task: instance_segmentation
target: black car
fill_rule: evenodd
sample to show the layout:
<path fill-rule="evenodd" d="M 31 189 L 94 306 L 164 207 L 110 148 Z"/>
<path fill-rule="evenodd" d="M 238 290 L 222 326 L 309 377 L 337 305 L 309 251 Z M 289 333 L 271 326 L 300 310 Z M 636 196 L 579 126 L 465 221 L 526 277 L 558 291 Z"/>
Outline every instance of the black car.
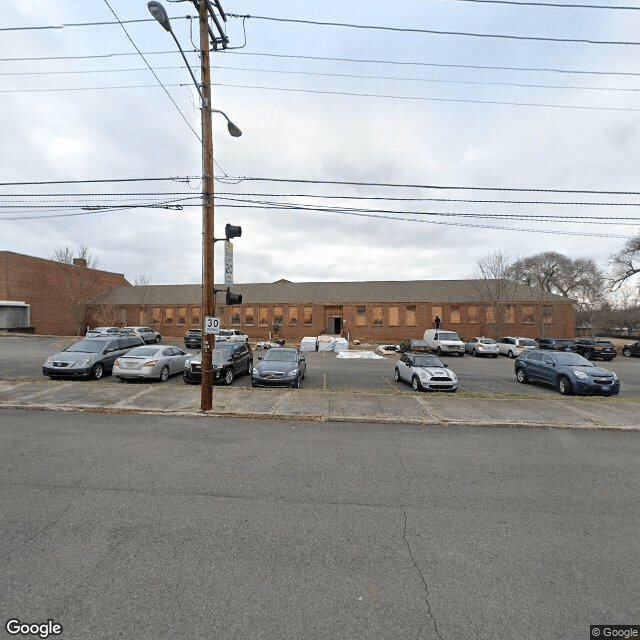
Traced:
<path fill-rule="evenodd" d="M 603 340 L 583 339 L 577 339 L 574 342 L 576 352 L 589 360 L 599 358 L 606 361 L 610 361 L 617 356 L 617 351 L 610 341 Z"/>
<path fill-rule="evenodd" d="M 246 343 L 223 342 L 217 343 L 212 353 L 212 380 L 214 384 L 221 384 L 230 385 L 236 377 L 251 373 L 253 358 L 251 347 Z M 185 383 L 190 384 L 200 383 L 202 379 L 202 357 L 200 352 L 184 362 L 183 379 Z"/>
<path fill-rule="evenodd" d="M 304 356 L 298 348 L 275 347 L 270 349 L 252 370 L 251 375 L 252 386 L 287 387 L 298 388 L 306 373 L 306 361 Z"/>
<path fill-rule="evenodd" d="M 640 358 L 640 342 L 636 342 L 632 344 L 627 344 L 622 348 L 622 352 L 623 356 L 628 357 L 635 356 Z"/>
<path fill-rule="evenodd" d="M 186 348 L 201 348 L 202 338 L 202 333 L 201 329 L 189 329 L 185 335 L 184 339 L 184 343 Z"/>
<path fill-rule="evenodd" d="M 537 338 L 536 341 L 541 349 L 555 351 L 563 351 L 567 352 L 571 351 L 575 351 L 575 345 L 573 340 L 567 339 L 558 339 L 550 337 L 543 338 Z"/>

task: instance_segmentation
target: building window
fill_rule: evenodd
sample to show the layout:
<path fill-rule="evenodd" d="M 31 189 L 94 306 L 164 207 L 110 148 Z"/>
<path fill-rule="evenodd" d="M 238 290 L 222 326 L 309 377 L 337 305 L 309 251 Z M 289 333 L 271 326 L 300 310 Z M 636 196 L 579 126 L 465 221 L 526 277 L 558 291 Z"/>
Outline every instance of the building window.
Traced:
<path fill-rule="evenodd" d="M 313 324 L 313 308 L 309 306 L 305 306 L 303 309 L 303 322 L 305 326 L 312 326 Z"/>
<path fill-rule="evenodd" d="M 489 324 L 494 324 L 495 322 L 495 312 L 493 307 L 489 305 L 486 309 L 485 314 L 486 322 Z"/>
<path fill-rule="evenodd" d="M 282 326 L 283 316 L 283 307 L 281 306 L 275 306 L 274 309 L 274 323 L 279 321 L 279 322 Z"/>
<path fill-rule="evenodd" d="M 442 320 L 443 316 L 443 307 L 441 306 L 432 306 L 432 307 L 431 319 L 432 323 L 435 323 L 435 318 L 438 317 Z"/>
<path fill-rule="evenodd" d="M 294 306 L 288 308 L 289 324 L 292 326 L 298 326 L 298 308 Z"/>
<path fill-rule="evenodd" d="M 451 308 L 450 317 L 450 323 L 453 324 L 459 324 L 461 321 L 460 311 L 460 307 L 453 307 Z"/>
<path fill-rule="evenodd" d="M 187 324 L 186 323 L 186 319 L 187 313 L 186 307 L 179 307 L 178 310 L 178 324 L 183 325 Z"/>
<path fill-rule="evenodd" d="M 230 308 L 231 321 L 231 325 L 235 326 L 239 326 L 241 322 L 241 306 L 234 306 Z"/>
<path fill-rule="evenodd" d="M 523 323 L 529 324 L 533 324 L 535 321 L 535 316 L 534 309 L 533 305 L 523 305 L 522 312 L 522 317 Z"/>
<path fill-rule="evenodd" d="M 366 307 L 356 307 L 356 327 L 366 327 Z"/>
<path fill-rule="evenodd" d="M 245 325 L 250 326 L 254 325 L 254 310 L 253 306 L 248 306 L 246 307 L 245 308 Z"/>
<path fill-rule="evenodd" d="M 261 306 L 260 308 L 259 306 L 259 325 L 263 326 L 267 326 L 268 324 L 268 307 Z"/>
<path fill-rule="evenodd" d="M 553 305 L 542 305 L 542 318 L 544 324 L 551 324 L 553 321 Z"/>
<path fill-rule="evenodd" d="M 191 325 L 194 325 L 199 326 L 200 324 L 200 308 L 198 307 L 192 307 L 191 310 Z"/>
<path fill-rule="evenodd" d="M 477 305 L 470 305 L 467 310 L 468 318 L 468 322 L 471 323 L 477 323 L 478 321 L 478 309 Z"/>
<path fill-rule="evenodd" d="M 399 307 L 395 306 L 391 306 L 389 309 L 389 326 L 394 327 L 399 326 Z"/>
<path fill-rule="evenodd" d="M 416 316 L 416 306 L 406 306 L 406 326 L 412 327 L 417 325 Z"/>
<path fill-rule="evenodd" d="M 173 323 L 173 307 L 165 307 L 164 312 L 164 323 L 167 325 L 172 325 Z"/>
<path fill-rule="evenodd" d="M 382 307 L 376 306 L 373 309 L 373 326 L 382 326 L 383 324 L 383 312 Z"/>
<path fill-rule="evenodd" d="M 513 305 L 507 305 L 505 312 L 505 323 L 508 324 L 515 324 L 515 306 Z"/>
<path fill-rule="evenodd" d="M 161 323 L 160 322 L 161 315 L 161 311 L 160 307 L 153 307 L 152 314 L 152 318 L 153 322 L 156 326 Z"/>
<path fill-rule="evenodd" d="M 120 320 L 125 326 L 127 322 L 127 311 L 126 307 L 120 309 Z"/>

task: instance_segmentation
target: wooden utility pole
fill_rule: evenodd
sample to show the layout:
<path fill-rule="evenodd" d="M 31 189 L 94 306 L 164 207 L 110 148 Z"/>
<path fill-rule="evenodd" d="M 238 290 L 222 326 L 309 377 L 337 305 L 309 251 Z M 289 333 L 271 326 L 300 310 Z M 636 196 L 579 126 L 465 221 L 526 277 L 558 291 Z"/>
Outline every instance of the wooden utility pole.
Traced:
<path fill-rule="evenodd" d="M 214 174 L 211 99 L 211 87 L 209 49 L 208 12 L 206 0 L 200 0 L 198 7 L 199 14 L 202 99 L 201 113 L 202 133 L 202 171 L 203 177 L 202 194 L 203 198 L 202 243 L 202 351 L 201 411 L 209 411 L 212 407 L 212 354 L 215 343 L 214 334 L 205 334 L 205 317 L 215 316 L 214 273 Z"/>

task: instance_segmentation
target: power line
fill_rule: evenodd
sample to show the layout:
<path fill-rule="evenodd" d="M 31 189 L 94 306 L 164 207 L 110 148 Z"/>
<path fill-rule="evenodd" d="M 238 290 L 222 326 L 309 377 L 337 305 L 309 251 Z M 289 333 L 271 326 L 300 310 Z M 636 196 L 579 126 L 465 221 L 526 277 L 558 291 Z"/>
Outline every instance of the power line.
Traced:
<path fill-rule="evenodd" d="M 477 38 L 504 39 L 522 41 L 553 42 L 575 44 L 607 45 L 616 46 L 640 46 L 640 41 L 612 41 L 583 38 L 566 38 L 542 36 L 529 36 L 509 34 L 486 33 L 436 30 L 408 27 L 396 27 L 350 23 L 331 22 L 264 16 L 242 15 L 229 13 L 228 16 L 234 18 L 253 19 L 277 22 L 346 28 L 420 34 L 471 37 Z"/>
<path fill-rule="evenodd" d="M 550 2 L 530 2 L 515 0 L 449 0 L 451 1 L 475 3 L 488 4 L 501 4 L 531 7 L 554 8 L 587 9 L 611 10 L 640 11 L 640 6 L 635 6 L 583 4 L 562 3 Z"/>
<path fill-rule="evenodd" d="M 68 28 L 106 26 L 112 26 L 116 25 L 154 22 L 155 18 L 144 18 L 140 19 L 132 19 L 128 20 L 84 22 L 72 23 L 63 23 L 56 25 L 28 26 L 4 27 L 0 27 L 0 32 L 17 31 L 48 30 L 58 30 Z M 172 17 L 171 20 L 192 19 L 192 16 L 182 16 Z"/>

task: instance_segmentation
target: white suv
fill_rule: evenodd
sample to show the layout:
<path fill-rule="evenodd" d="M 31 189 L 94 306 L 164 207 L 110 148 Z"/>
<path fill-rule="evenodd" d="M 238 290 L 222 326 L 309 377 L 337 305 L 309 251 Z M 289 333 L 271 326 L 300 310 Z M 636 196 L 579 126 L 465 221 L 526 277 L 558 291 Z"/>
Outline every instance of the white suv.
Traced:
<path fill-rule="evenodd" d="M 243 342 L 248 343 L 249 339 L 248 335 L 238 330 L 224 329 L 220 329 L 218 334 L 215 335 L 215 341 L 239 342 Z"/>

